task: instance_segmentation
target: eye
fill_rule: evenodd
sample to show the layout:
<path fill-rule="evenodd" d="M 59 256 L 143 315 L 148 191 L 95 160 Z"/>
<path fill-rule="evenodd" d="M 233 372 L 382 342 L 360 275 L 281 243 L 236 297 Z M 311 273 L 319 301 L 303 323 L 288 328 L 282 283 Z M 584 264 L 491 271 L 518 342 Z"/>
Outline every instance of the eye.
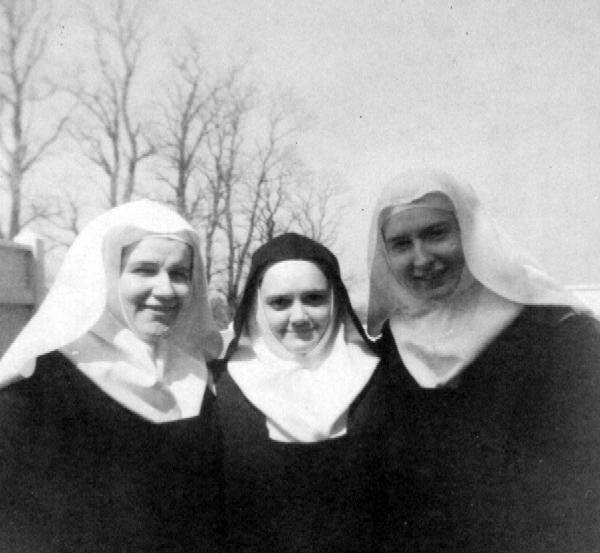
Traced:
<path fill-rule="evenodd" d="M 291 299 L 287 296 L 272 296 L 267 298 L 266 303 L 268 306 L 277 311 L 287 309 L 291 304 Z"/>
<path fill-rule="evenodd" d="M 426 240 L 441 240 L 445 238 L 450 235 L 451 231 L 451 224 L 441 224 L 426 228 L 422 234 L 422 238 Z"/>
<path fill-rule="evenodd" d="M 406 236 L 398 236 L 386 240 L 386 249 L 390 252 L 400 252 L 408 250 L 412 246 L 412 242 L 410 238 Z"/>
<path fill-rule="evenodd" d="M 191 273 L 188 269 L 183 268 L 179 269 L 176 269 L 169 272 L 170 279 L 174 282 L 183 282 L 187 283 L 191 281 Z"/>
<path fill-rule="evenodd" d="M 141 276 L 153 276 L 158 270 L 156 265 L 152 264 L 137 264 L 129 268 L 129 272 Z"/>
<path fill-rule="evenodd" d="M 304 304 L 312 306 L 319 306 L 327 304 L 329 300 L 329 291 L 313 291 L 303 295 L 302 300 Z"/>

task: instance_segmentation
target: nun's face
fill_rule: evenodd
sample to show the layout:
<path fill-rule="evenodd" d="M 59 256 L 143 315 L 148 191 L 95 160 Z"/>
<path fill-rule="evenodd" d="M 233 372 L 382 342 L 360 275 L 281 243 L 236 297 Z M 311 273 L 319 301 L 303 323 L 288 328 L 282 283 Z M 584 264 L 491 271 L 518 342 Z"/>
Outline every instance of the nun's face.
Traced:
<path fill-rule="evenodd" d="M 147 342 L 152 343 L 168 332 L 190 297 L 192 288 L 192 251 L 190 246 L 182 242 L 162 237 L 149 237 L 123 249 L 122 266 L 118 284 L 123 316 L 138 336 Z"/>
<path fill-rule="evenodd" d="M 330 324 L 332 303 L 331 289 L 327 279 L 321 270 L 313 262 L 302 260 L 285 260 L 277 263 L 268 268 L 263 277 L 259 296 L 267 323 L 272 333 L 289 352 L 302 354 L 310 352 L 318 343 Z"/>
<path fill-rule="evenodd" d="M 422 207 L 413 207 L 395 215 L 384 225 L 383 232 L 384 243 L 391 269 L 398 283 L 418 298 L 425 300 L 445 298 L 455 290 L 460 280 L 465 263 L 458 223 L 453 213 L 445 210 Z"/>

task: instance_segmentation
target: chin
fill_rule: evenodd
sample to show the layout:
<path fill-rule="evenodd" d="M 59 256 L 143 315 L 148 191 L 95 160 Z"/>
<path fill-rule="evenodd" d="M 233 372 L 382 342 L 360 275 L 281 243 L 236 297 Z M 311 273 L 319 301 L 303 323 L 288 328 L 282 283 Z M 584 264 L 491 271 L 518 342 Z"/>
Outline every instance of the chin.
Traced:
<path fill-rule="evenodd" d="M 430 299 L 437 300 L 441 300 L 453 294 L 457 287 L 458 282 L 451 282 L 445 283 L 439 286 L 422 291 L 422 295 Z"/>
<path fill-rule="evenodd" d="M 316 343 L 310 342 L 305 342 L 300 344 L 296 343 L 287 345 L 285 345 L 286 349 L 292 353 L 299 354 L 306 354 L 310 352 L 316 347 Z"/>
<path fill-rule="evenodd" d="M 169 333 L 171 327 L 166 325 L 156 324 L 149 327 L 136 329 L 136 333 L 145 341 L 149 343 L 154 343 L 161 339 Z"/>

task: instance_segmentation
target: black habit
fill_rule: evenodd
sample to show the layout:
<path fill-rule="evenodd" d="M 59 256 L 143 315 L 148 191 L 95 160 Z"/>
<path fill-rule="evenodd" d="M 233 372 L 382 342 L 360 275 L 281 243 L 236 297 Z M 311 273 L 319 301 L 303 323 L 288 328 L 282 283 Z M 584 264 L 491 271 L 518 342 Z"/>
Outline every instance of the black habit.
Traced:
<path fill-rule="evenodd" d="M 104 393 L 60 353 L 55 352 L 39 357 L 34 375 L 0 390 L 0 550 L 4 553 L 127 553 L 215 552 L 219 550 L 219 447 L 214 435 L 212 416 L 214 397 L 207 391 L 200 416 L 168 423 L 154 424 L 129 411 Z"/>
<path fill-rule="evenodd" d="M 378 525 L 383 516 L 380 458 L 382 430 L 386 417 L 385 407 L 381 401 L 383 393 L 383 372 L 378 368 L 365 388 L 350 407 L 347 424 L 347 434 L 341 437 L 312 443 L 284 443 L 269 439 L 265 416 L 248 401 L 227 372 L 218 382 L 218 419 L 222 430 L 227 524 L 227 534 L 231 552 L 298 553 L 366 553 L 378 551 Z"/>
<path fill-rule="evenodd" d="M 354 400 L 349 409 L 345 436 L 314 442 L 278 442 L 269 438 L 266 416 L 248 400 L 226 370 L 226 360 L 217 372 L 225 372 L 217 383 L 217 413 L 222 436 L 228 542 L 232 553 L 368 553 L 378 551 L 378 524 L 381 517 L 381 439 L 388 412 L 383 401 L 385 376 L 382 367 L 376 368 L 365 388 Z M 262 276 L 268 267 L 278 262 L 293 259 L 313 262 L 319 267 L 331 285 L 340 316 L 347 316 L 368 349 L 372 346 L 352 308 L 335 256 L 324 246 L 306 237 L 291 232 L 268 241 L 254 253 L 242 299 L 234 320 L 234 337 L 227 351 L 227 361 L 235 351 L 250 317 Z"/>
<path fill-rule="evenodd" d="M 395 410 L 388 445 L 388 518 L 384 534 L 387 551 L 430 553 L 444 552 L 511 553 L 597 553 L 600 549 L 600 337 L 598 321 L 563 307 L 527 307 L 451 384 L 435 389 L 421 389 L 403 366 L 387 322 L 378 346 L 390 373 L 388 399 Z"/>

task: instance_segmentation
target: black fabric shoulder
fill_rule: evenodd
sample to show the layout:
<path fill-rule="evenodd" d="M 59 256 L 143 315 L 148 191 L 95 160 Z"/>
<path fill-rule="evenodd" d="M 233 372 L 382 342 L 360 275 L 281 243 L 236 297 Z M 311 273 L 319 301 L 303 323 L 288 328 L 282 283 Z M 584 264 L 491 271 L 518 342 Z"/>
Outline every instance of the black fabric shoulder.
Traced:
<path fill-rule="evenodd" d="M 3 423 L 14 428 L 29 424 L 36 424 L 34 420 L 41 415 L 42 406 L 48 399 L 44 391 L 49 389 L 54 390 L 68 390 L 70 386 L 71 373 L 74 368 L 72 364 L 64 355 L 56 350 L 39 357 L 36 361 L 36 367 L 33 375 L 16 381 L 0 391 L 0 412 Z M 12 419 L 12 423 L 7 422 Z"/>
<path fill-rule="evenodd" d="M 395 343 L 389 325 L 389 320 L 386 320 L 382 327 L 380 335 L 371 341 L 372 347 L 375 352 L 381 359 L 388 357 L 390 354 L 390 350 L 397 351 Z"/>
<path fill-rule="evenodd" d="M 34 374 L 31 378 L 36 378 L 41 383 L 50 379 L 56 385 L 63 383 L 68 383 L 71 379 L 75 365 L 63 354 L 59 351 L 55 350 L 38 357 Z"/>
<path fill-rule="evenodd" d="M 572 317 L 587 316 L 583 313 L 578 313 L 571 306 L 553 305 L 527 305 L 522 315 L 533 322 L 551 327 L 560 325 L 563 322 Z"/>
<path fill-rule="evenodd" d="M 207 362 L 207 369 L 211 372 L 213 377 L 213 381 L 217 384 L 219 382 L 226 370 L 226 362 L 222 359 L 215 359 Z"/>

